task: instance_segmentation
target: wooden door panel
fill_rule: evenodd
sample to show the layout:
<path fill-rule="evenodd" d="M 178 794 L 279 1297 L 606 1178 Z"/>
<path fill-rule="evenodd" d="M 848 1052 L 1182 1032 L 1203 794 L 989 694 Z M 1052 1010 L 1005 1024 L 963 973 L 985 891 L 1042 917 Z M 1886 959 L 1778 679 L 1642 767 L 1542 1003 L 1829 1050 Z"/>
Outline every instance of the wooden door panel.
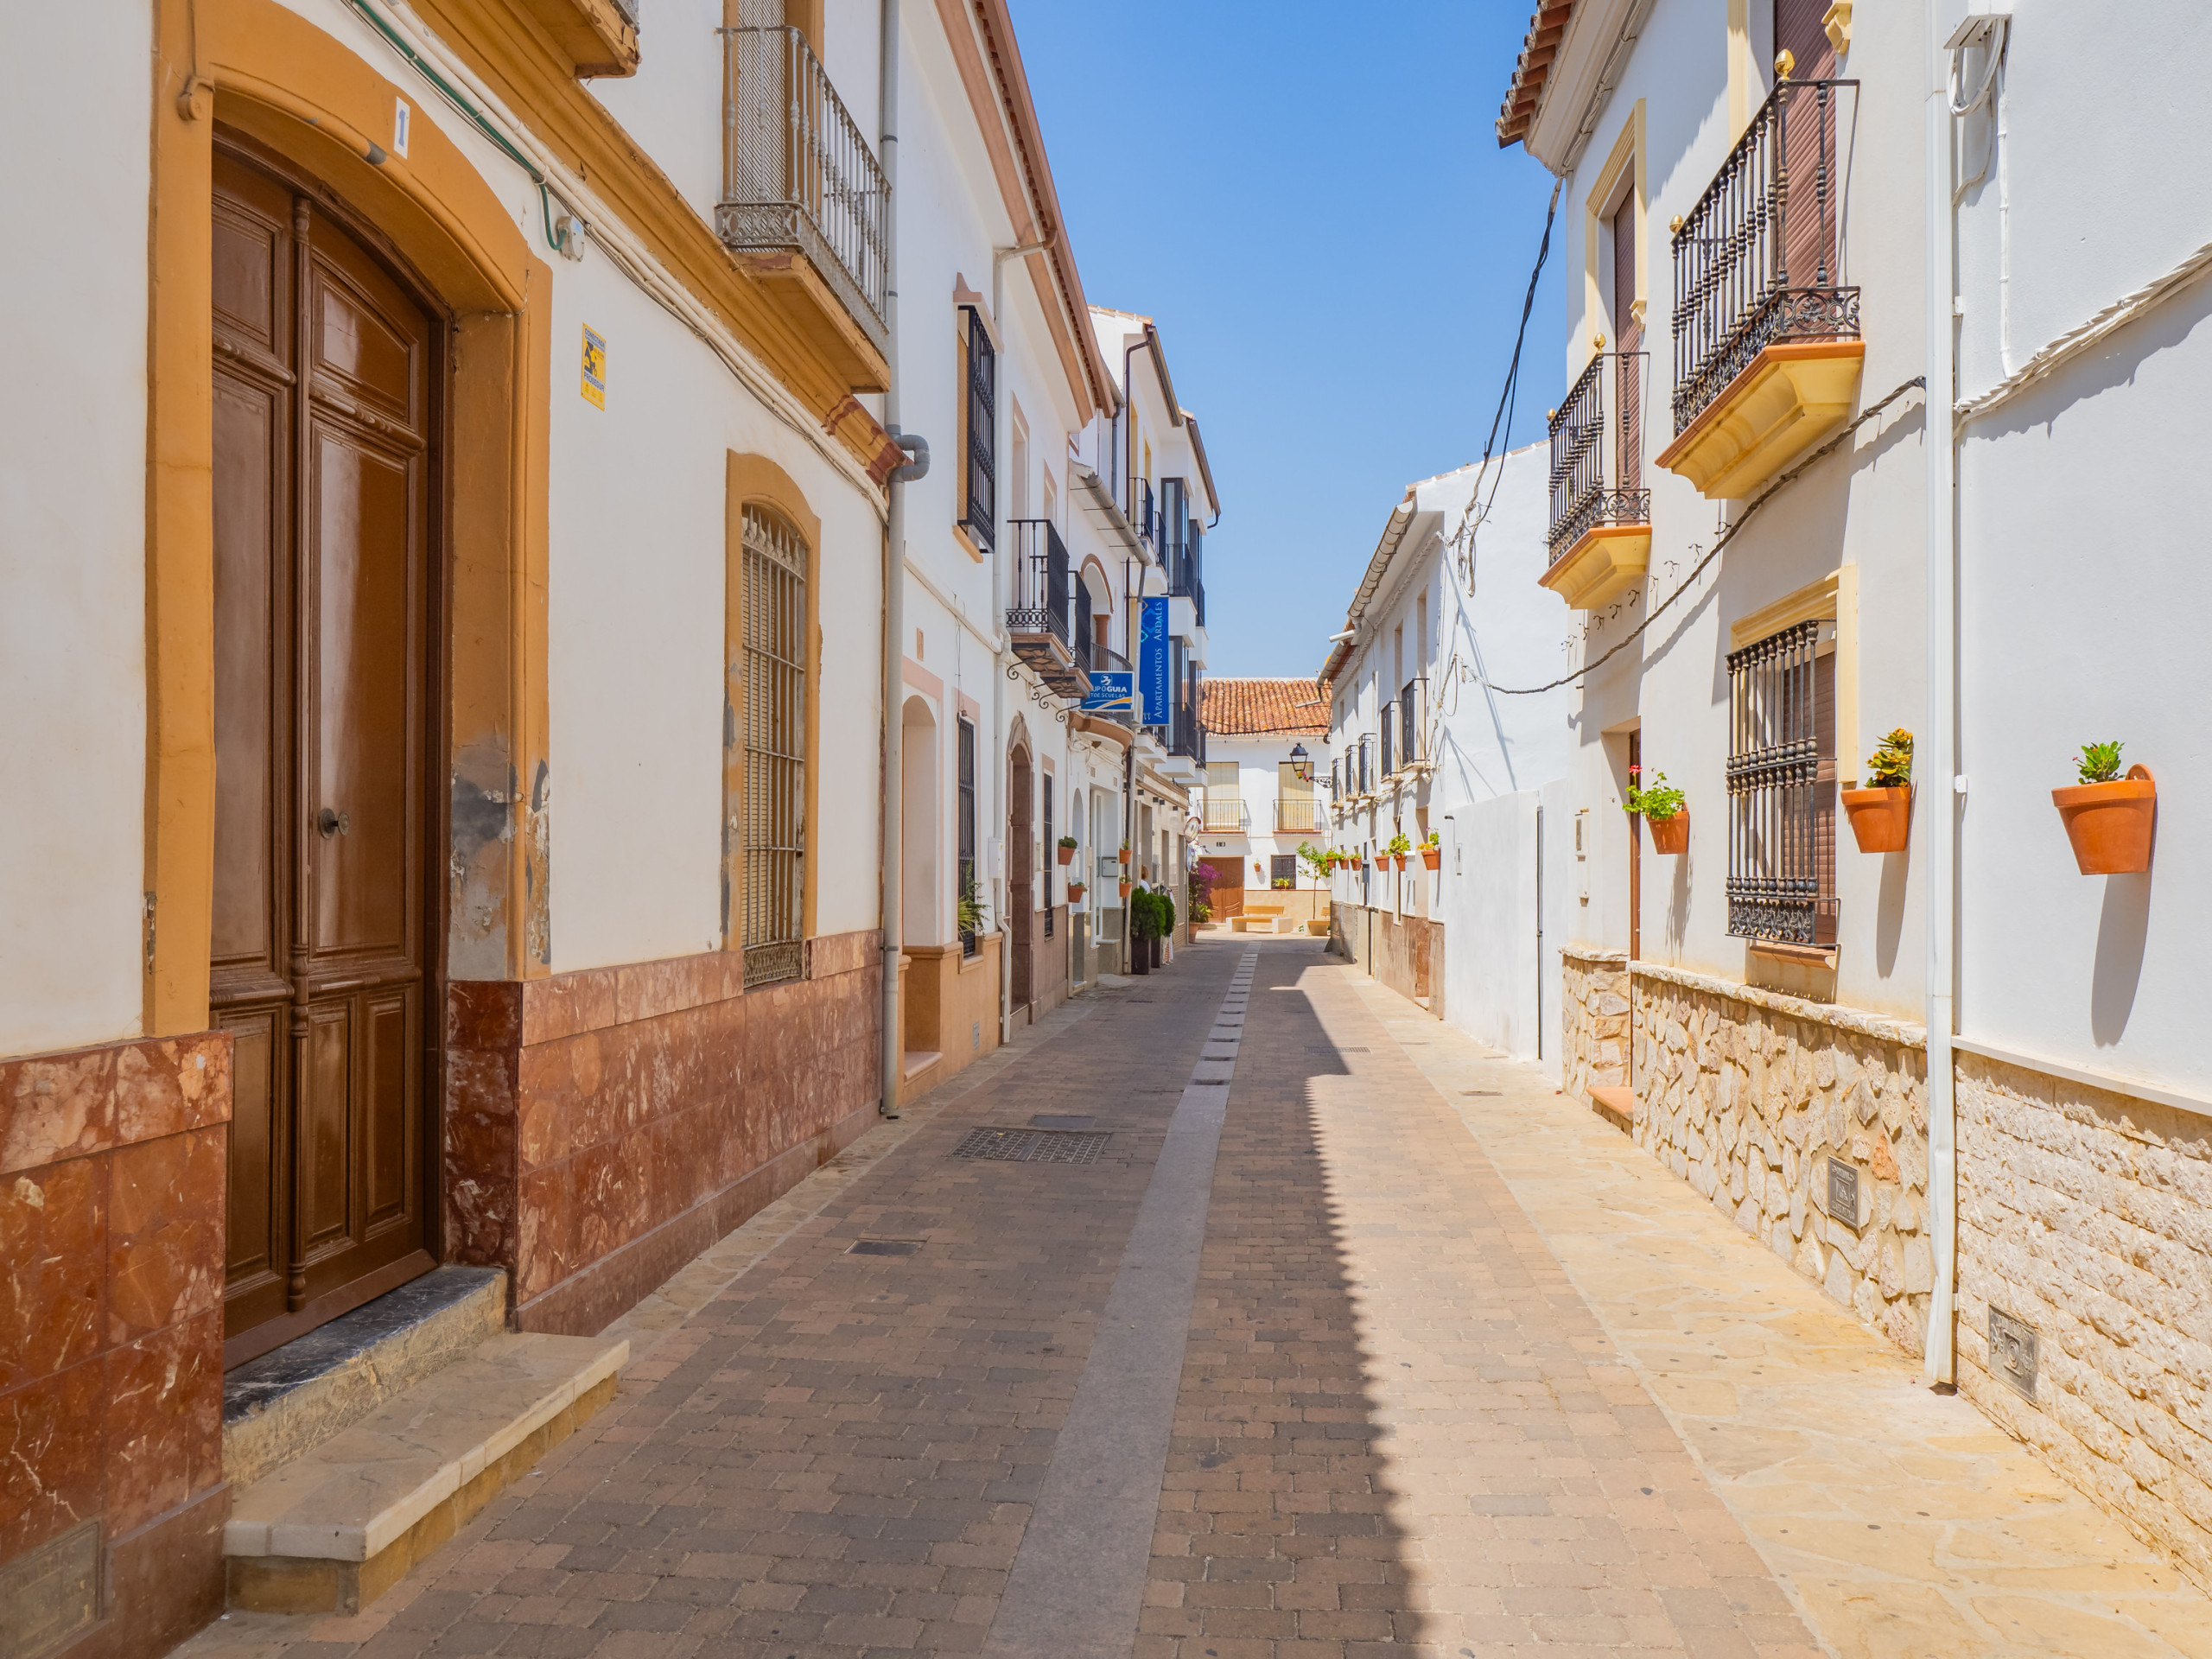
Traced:
<path fill-rule="evenodd" d="M 283 538 L 278 483 L 287 399 L 281 389 L 253 385 L 242 375 L 218 371 L 213 387 L 215 682 L 217 769 L 212 952 L 214 967 L 258 969 L 264 976 L 276 974 L 278 953 L 276 877 L 284 862 L 278 836 L 283 721 L 275 706 L 277 677 L 272 646 L 283 641 L 273 578 L 274 550 Z"/>
<path fill-rule="evenodd" d="M 358 1234 L 351 1203 L 354 1159 L 353 1009 L 349 997 L 317 1005 L 310 1019 L 306 1080 L 299 1112 L 303 1140 L 301 1161 L 301 1236 L 305 1255 L 311 1259 L 335 1243 L 351 1241 Z"/>
<path fill-rule="evenodd" d="M 365 1233 L 371 1237 L 413 1217 L 419 1172 L 412 1154 L 419 1112 L 419 1067 L 412 1059 L 419 1046 L 418 1002 L 413 989 L 363 996 L 364 1059 L 367 1137 L 363 1173 Z"/>
<path fill-rule="evenodd" d="M 348 261 L 345 281 L 321 266 L 315 273 L 315 326 L 311 336 L 318 378 L 330 390 L 359 401 L 376 414 L 412 428 L 416 423 L 416 372 L 422 340 L 391 313 L 405 302 L 387 281 L 379 282 L 357 261 Z"/>
<path fill-rule="evenodd" d="M 228 1150 L 228 1215 L 226 1274 L 233 1284 L 272 1275 L 282 1256 L 273 1176 L 279 1161 L 279 1136 L 275 1116 L 276 1074 L 284 1035 L 283 1016 L 276 1011 L 264 1011 L 223 1022 L 233 1039 L 233 1102 Z"/>
<path fill-rule="evenodd" d="M 317 791 L 306 816 L 312 824 L 324 810 L 343 814 L 349 828 L 319 838 L 315 950 L 318 957 L 336 953 L 412 958 L 416 943 L 411 890 L 416 844 L 414 731 L 420 719 L 413 689 L 420 667 L 415 645 L 416 498 L 410 465 L 375 452 L 354 434 L 317 422 L 313 439 L 316 660 L 311 692 L 317 709 Z"/>

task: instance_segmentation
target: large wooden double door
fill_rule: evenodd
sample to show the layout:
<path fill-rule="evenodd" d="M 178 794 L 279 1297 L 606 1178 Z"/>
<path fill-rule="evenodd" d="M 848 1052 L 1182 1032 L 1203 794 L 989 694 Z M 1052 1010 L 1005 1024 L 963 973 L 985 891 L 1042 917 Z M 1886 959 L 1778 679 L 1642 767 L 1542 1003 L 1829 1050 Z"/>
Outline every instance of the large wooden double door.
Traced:
<path fill-rule="evenodd" d="M 426 1134 L 431 1115 L 432 810 L 436 396 L 441 353 L 432 317 L 372 254 L 302 189 L 220 149 L 215 160 L 213 233 L 214 607 L 217 795 L 211 983 L 213 1019 L 235 1034 L 235 1087 L 229 1164 L 226 1363 L 238 1363 L 430 1268 L 434 1248 Z"/>

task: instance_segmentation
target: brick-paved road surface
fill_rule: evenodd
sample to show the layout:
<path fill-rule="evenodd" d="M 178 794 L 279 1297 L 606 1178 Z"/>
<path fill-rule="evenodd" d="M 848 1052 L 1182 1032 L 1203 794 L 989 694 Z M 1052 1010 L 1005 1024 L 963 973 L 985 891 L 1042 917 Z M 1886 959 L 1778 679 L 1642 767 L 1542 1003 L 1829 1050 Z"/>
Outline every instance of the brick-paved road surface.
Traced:
<path fill-rule="evenodd" d="M 354 1619 L 233 1619 L 194 1640 L 193 1659 L 480 1655 L 633 1659 L 982 1651 L 1163 1141 L 1244 949 L 1242 942 L 1190 950 L 1168 973 L 1101 994 L 1098 1006 L 934 1113 L 635 1364 L 618 1403 L 370 1611 Z M 1262 946 L 1222 1135 L 1141 1608 L 1125 1610 L 1127 1651 L 1198 1659 L 1410 1652 L 1813 1654 L 1792 1609 L 1461 1125 L 1343 978 L 1358 970 L 1287 943 Z M 950 1154 L 964 1130 L 1045 1112 L 1091 1115 L 1114 1138 L 1096 1164 L 1046 1166 L 962 1161 Z M 849 1255 L 861 1238 L 919 1241 L 911 1257 Z"/>

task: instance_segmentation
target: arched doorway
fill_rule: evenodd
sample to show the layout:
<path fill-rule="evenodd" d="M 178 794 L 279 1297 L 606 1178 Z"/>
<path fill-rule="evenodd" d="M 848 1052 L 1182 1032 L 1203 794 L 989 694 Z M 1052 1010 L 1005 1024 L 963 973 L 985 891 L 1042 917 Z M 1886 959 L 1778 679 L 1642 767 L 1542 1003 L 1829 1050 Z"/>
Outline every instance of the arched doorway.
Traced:
<path fill-rule="evenodd" d="M 1007 855 L 1006 918 L 1011 950 L 1009 1014 L 1025 1013 L 1033 999 L 1033 958 L 1034 894 L 1033 835 L 1034 779 L 1033 761 L 1027 746 L 1019 744 L 1011 750 Z"/>

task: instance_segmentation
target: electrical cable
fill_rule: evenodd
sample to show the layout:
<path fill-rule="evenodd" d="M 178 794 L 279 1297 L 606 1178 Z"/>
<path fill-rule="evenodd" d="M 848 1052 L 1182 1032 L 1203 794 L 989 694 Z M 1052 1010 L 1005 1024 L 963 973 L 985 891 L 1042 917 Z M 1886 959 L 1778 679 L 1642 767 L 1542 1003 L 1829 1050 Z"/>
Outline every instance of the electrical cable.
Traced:
<path fill-rule="evenodd" d="M 1755 517 L 1759 508 L 1808 469 L 1836 449 L 1858 429 L 1910 390 L 1926 390 L 1925 376 L 1911 378 L 1862 411 L 1836 434 L 1783 473 L 1747 505 L 1742 515 L 1723 530 L 1713 544 L 1680 585 L 1648 613 L 1630 633 L 1596 660 L 1560 678 L 1534 688 L 1491 688 L 1500 696 L 1536 695 L 1567 686 L 1587 676 L 1634 642 L 1661 614 L 1693 586 L 1737 533 Z"/>
<path fill-rule="evenodd" d="M 1564 181 L 1557 178 L 1549 201 L 1537 257 L 1531 273 L 1512 353 L 1498 404 L 1470 495 L 1470 505 L 1452 541 L 1458 546 L 1486 517 L 1504 476 L 1502 459 L 1497 480 L 1491 485 L 1490 499 L 1476 506 L 1503 426 L 1510 447 L 1511 415 L 1517 404 L 1517 381 L 1526 334 L 1541 274 L 1548 259 L 1549 245 Z M 1471 591 L 1471 571 L 1462 546 L 1462 560 Z"/>
<path fill-rule="evenodd" d="M 515 145 L 456 87 L 365 0 L 349 0 L 353 9 L 436 89 L 448 103 L 524 172 L 538 188 L 547 245 L 555 252 L 565 251 L 567 232 L 556 233 L 550 213 L 551 194 L 548 176 Z"/>

